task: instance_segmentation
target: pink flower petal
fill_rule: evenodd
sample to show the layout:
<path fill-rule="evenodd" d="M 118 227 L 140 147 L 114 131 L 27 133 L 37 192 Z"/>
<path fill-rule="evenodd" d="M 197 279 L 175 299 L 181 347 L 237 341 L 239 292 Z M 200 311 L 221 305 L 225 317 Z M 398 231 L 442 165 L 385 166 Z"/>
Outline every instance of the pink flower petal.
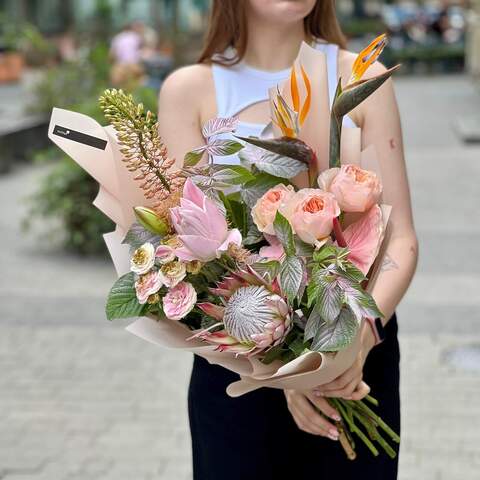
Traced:
<path fill-rule="evenodd" d="M 228 250 L 228 246 L 232 243 L 238 246 L 240 246 L 242 241 L 242 236 L 239 230 L 237 229 L 233 229 L 231 230 L 230 230 L 224 242 L 218 247 L 217 252 L 222 253 Z"/>
<path fill-rule="evenodd" d="M 222 321 L 225 309 L 225 307 L 224 307 L 207 302 L 203 302 L 205 303 L 198 303 L 197 306 L 198 307 L 209 316 L 219 321 Z"/>
<path fill-rule="evenodd" d="M 359 220 L 347 227 L 343 233 L 345 240 L 350 251 L 348 259 L 362 271 L 366 275 L 378 254 L 384 235 L 384 227 L 381 208 L 377 205 L 373 205 Z"/>
<path fill-rule="evenodd" d="M 203 208 L 203 204 L 205 196 L 201 189 L 197 186 L 194 183 L 191 179 L 187 179 L 184 185 L 183 193 L 183 197 L 189 200 L 198 206 L 198 207 Z"/>

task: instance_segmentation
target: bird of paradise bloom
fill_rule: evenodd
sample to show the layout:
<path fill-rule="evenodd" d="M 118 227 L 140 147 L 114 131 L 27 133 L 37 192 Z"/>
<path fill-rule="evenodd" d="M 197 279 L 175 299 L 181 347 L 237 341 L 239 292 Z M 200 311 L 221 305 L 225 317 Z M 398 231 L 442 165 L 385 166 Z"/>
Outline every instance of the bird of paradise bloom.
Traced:
<path fill-rule="evenodd" d="M 311 104 L 311 83 L 307 74 L 301 64 L 300 70 L 306 93 L 305 98 L 302 103 L 301 99 L 296 70 L 294 65 L 291 70 L 289 81 L 290 81 L 290 89 L 292 101 L 292 108 L 278 90 L 278 88 L 276 98 L 273 99 L 273 111 L 274 117 L 272 120 L 280 129 L 285 137 L 297 138 L 300 128 L 303 124 L 309 112 Z"/>

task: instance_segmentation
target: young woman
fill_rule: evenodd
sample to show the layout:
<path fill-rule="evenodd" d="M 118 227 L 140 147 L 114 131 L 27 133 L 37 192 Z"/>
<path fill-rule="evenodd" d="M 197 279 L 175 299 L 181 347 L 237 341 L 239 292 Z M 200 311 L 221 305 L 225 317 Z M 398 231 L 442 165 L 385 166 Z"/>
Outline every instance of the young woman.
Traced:
<path fill-rule="evenodd" d="M 334 421 L 337 414 L 328 404 L 326 396 L 361 399 L 371 389 L 380 402 L 379 413 L 396 431 L 400 430 L 399 377 L 399 354 L 395 309 L 409 285 L 415 269 L 417 254 L 417 242 L 413 225 L 399 116 L 392 83 L 390 80 L 345 119 L 345 127 L 361 126 L 363 146 L 375 144 L 382 166 L 385 203 L 393 205 L 392 232 L 388 245 L 389 266 L 383 269 L 372 294 L 385 316 L 386 341 L 376 346 L 373 331 L 367 325 L 362 332 L 362 348 L 354 365 L 337 379 L 312 391 L 285 391 L 264 388 L 236 399 L 228 398 L 225 387 L 236 379 L 234 374 L 218 366 L 212 366 L 199 357 L 195 357 L 189 392 L 189 409 L 193 451 L 194 476 L 195 480 L 240 479 L 345 479 L 394 480 L 397 476 L 397 462 L 382 454 L 376 458 L 357 441 L 358 459 L 348 461 L 338 441 L 338 434 Z M 206 43 L 198 64 L 179 69 L 167 79 L 161 91 L 159 115 L 160 132 L 172 155 L 180 162 L 186 152 L 202 144 L 201 125 L 211 118 L 237 115 L 240 121 L 237 133 L 241 135 L 259 135 L 269 121 L 268 89 L 286 78 L 303 40 L 324 52 L 327 58 L 329 90 L 332 98 L 338 77 L 348 80 L 355 55 L 345 50 L 345 42 L 335 17 L 334 0 L 213 0 L 211 21 Z M 384 71 L 384 67 L 377 62 L 369 69 L 370 76 Z M 227 161 L 234 163 L 240 160 L 232 155 Z"/>

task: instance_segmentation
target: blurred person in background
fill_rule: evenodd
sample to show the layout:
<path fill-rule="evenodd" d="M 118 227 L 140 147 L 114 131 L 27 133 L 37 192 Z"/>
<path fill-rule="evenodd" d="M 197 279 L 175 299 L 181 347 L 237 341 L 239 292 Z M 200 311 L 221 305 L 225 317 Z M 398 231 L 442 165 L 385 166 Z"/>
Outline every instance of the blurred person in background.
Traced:
<path fill-rule="evenodd" d="M 131 82 L 140 81 L 143 76 L 144 72 L 142 64 L 143 33 L 142 24 L 139 22 L 133 22 L 128 24 L 116 35 L 112 39 L 110 49 L 110 56 L 113 63 L 111 71 L 111 83 L 115 86 L 122 86 L 127 85 Z"/>

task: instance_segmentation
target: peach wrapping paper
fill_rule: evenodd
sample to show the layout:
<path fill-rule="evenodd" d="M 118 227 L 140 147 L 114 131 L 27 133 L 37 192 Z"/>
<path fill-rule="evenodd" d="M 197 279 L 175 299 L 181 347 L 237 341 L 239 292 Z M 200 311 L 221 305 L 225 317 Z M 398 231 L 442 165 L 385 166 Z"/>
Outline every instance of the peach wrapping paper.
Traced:
<path fill-rule="evenodd" d="M 55 108 L 52 113 L 49 129 L 49 138 L 99 182 L 100 190 L 93 204 L 116 223 L 116 230 L 103 236 L 119 277 L 129 271 L 129 247 L 121 243 L 126 233 L 134 221 L 133 206 L 148 205 L 132 174 L 124 166 L 113 127 L 103 127 L 90 117 L 74 112 Z M 220 365 L 239 374 L 240 380 L 229 385 L 226 392 L 231 396 L 236 397 L 261 387 L 305 390 L 331 381 L 351 366 L 357 355 L 360 347 L 359 334 L 347 348 L 335 354 L 309 352 L 286 364 L 276 361 L 267 366 L 257 359 L 215 351 L 215 347 L 196 339 L 186 341 L 193 333 L 180 323 L 164 319 L 157 320 L 149 317 L 140 317 L 126 327 L 127 331 L 147 341 L 160 346 L 193 352 L 205 358 L 211 363 Z M 329 109 L 326 64 L 324 54 L 303 43 L 296 61 L 297 65 L 301 64 L 309 75 L 312 87 L 312 109 L 303 126 L 300 137 L 314 149 L 324 165 L 328 167 Z M 374 147 L 361 151 L 360 129 L 343 129 L 341 151 L 342 163 L 353 163 L 381 174 Z M 59 135 L 54 132 L 55 126 L 89 135 L 107 142 L 103 150 L 71 140 L 68 135 Z M 390 207 L 383 205 L 384 223 L 388 222 Z M 280 86 L 286 97 L 291 97 L 285 84 Z M 374 268 L 369 288 L 375 279 L 378 268 Z M 377 258 L 377 266 L 381 259 Z"/>

